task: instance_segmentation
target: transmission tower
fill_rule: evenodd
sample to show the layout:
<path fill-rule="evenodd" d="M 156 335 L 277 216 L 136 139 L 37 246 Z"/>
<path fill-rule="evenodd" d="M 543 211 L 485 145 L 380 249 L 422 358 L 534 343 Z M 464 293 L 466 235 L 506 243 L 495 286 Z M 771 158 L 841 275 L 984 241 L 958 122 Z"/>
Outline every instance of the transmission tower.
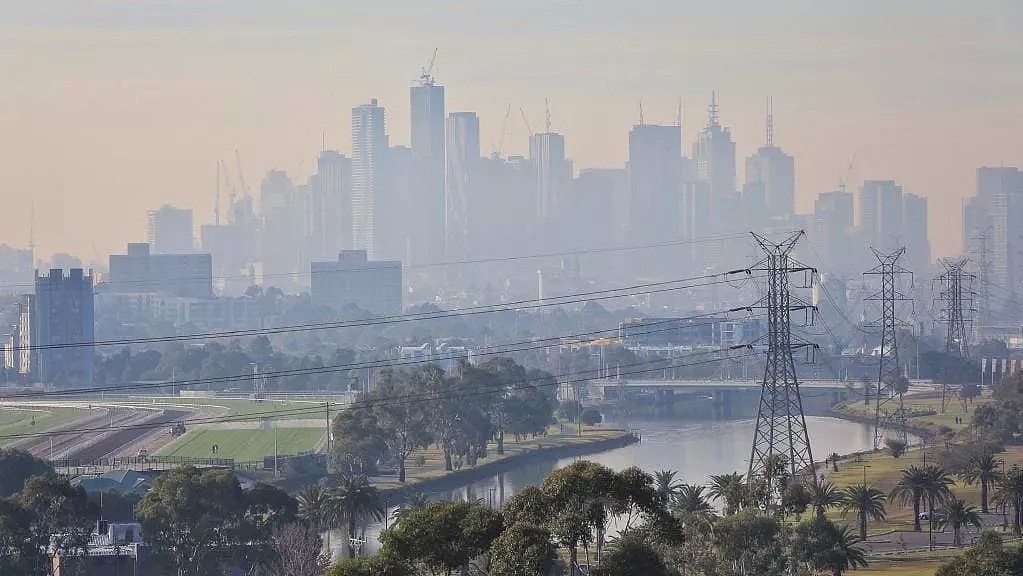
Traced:
<path fill-rule="evenodd" d="M 974 276 L 966 272 L 967 258 L 942 259 L 945 272 L 935 280 L 939 288 L 937 299 L 941 304 L 937 321 L 947 324 L 945 352 L 952 357 L 969 358 L 967 323 L 972 324 L 972 309 L 973 295 L 972 284 Z M 942 382 L 942 412 L 944 412 L 951 398 L 948 382 Z"/>
<path fill-rule="evenodd" d="M 977 262 L 977 269 L 979 273 L 979 281 L 980 285 L 978 319 L 981 327 L 990 325 L 992 320 L 991 309 L 990 283 L 991 279 L 990 244 L 992 227 L 977 232 L 971 239 L 974 247 L 972 251 Z"/>
<path fill-rule="evenodd" d="M 885 439 L 885 429 L 895 430 L 898 439 L 903 442 L 907 442 L 906 419 L 902 393 L 896 394 L 895 386 L 903 376 L 899 360 L 896 333 L 897 326 L 904 325 L 896 316 L 896 302 L 913 300 L 897 290 L 899 276 L 912 274 L 898 263 L 899 258 L 906 252 L 905 246 L 889 254 L 884 254 L 871 247 L 879 264 L 863 274 L 881 277 L 881 290 L 867 297 L 867 301 L 877 301 L 881 303 L 881 318 L 869 325 L 881 330 L 878 373 L 875 403 L 874 449 L 880 449 Z"/>
<path fill-rule="evenodd" d="M 813 269 L 800 264 L 789 255 L 804 232 L 800 231 L 789 236 L 780 243 L 775 243 L 757 234 L 753 235 L 766 257 L 750 269 L 768 272 L 767 293 L 753 307 L 766 308 L 768 317 L 767 344 L 767 357 L 749 467 L 749 480 L 771 473 L 779 457 L 783 459 L 791 478 L 806 484 L 817 482 L 793 358 L 793 350 L 815 346 L 791 335 L 791 312 L 803 311 L 812 317 L 815 307 L 790 293 L 790 274 L 804 272 L 812 283 Z"/>

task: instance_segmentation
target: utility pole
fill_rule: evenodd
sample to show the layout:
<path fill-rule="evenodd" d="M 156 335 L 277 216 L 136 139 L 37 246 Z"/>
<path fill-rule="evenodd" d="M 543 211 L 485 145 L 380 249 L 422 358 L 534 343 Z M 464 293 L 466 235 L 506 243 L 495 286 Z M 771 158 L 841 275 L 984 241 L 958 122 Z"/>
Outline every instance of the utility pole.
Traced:
<path fill-rule="evenodd" d="M 816 308 L 803 300 L 790 294 L 790 274 L 802 272 L 812 280 L 813 269 L 794 260 L 789 254 L 803 234 L 800 230 L 778 243 L 754 233 L 753 235 L 766 257 L 750 269 L 768 272 L 767 293 L 752 307 L 765 308 L 768 316 L 767 355 L 760 402 L 754 434 L 748 477 L 749 481 L 772 471 L 768 468 L 780 457 L 784 458 L 791 477 L 807 486 L 817 482 L 793 358 L 793 350 L 801 348 L 812 349 L 816 346 L 791 334 L 791 312 L 802 311 L 812 316 Z"/>
<path fill-rule="evenodd" d="M 898 407 L 893 411 L 889 405 L 893 403 L 894 391 L 893 387 L 903 378 L 902 368 L 899 360 L 896 336 L 896 327 L 904 324 L 896 318 L 896 302 L 912 300 L 897 289 L 898 277 L 912 274 L 898 263 L 899 258 L 906 252 L 905 246 L 889 254 L 884 254 L 872 247 L 872 251 L 879 261 L 878 265 L 863 274 L 881 276 L 881 291 L 867 297 L 867 301 L 879 301 L 881 305 L 881 318 L 870 325 L 881 330 L 878 377 L 877 381 L 875 403 L 874 450 L 880 449 L 885 439 L 885 428 L 894 428 L 898 439 L 903 442 L 907 442 L 906 418 L 902 393 L 898 393 Z"/>
<path fill-rule="evenodd" d="M 954 259 L 948 258 L 941 261 L 946 271 L 935 281 L 940 288 L 936 298 L 941 304 L 937 321 L 947 324 L 945 352 L 950 356 L 962 358 L 969 358 L 967 323 L 967 313 L 972 318 L 972 302 L 973 298 L 972 283 L 974 276 L 967 273 L 965 269 L 969 261 L 965 258 Z M 943 378 L 942 391 L 942 413 L 946 409 L 951 396 L 947 378 Z"/>

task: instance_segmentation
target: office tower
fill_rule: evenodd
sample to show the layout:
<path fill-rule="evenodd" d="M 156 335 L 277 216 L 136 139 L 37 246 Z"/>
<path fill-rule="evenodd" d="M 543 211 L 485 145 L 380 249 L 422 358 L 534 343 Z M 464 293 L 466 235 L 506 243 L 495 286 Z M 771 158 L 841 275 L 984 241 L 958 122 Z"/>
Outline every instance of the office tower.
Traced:
<path fill-rule="evenodd" d="M 109 279 L 105 286 L 106 290 L 112 293 L 143 294 L 150 293 L 190 298 L 213 298 L 213 280 L 212 259 L 210 254 L 196 253 L 168 254 L 153 254 L 148 243 L 128 243 L 126 254 L 109 256 Z"/>
<path fill-rule="evenodd" d="M 858 225 L 864 239 L 869 245 L 884 251 L 892 250 L 905 245 L 906 239 L 902 231 L 903 217 L 903 189 L 891 180 L 866 180 L 861 187 Z"/>
<path fill-rule="evenodd" d="M 706 192 L 711 212 L 711 217 L 715 224 L 724 223 L 734 212 L 736 201 L 736 163 L 735 144 L 732 140 L 730 129 L 722 127 L 719 122 L 716 94 L 712 93 L 712 99 L 708 109 L 708 123 L 700 133 L 693 147 L 693 160 L 695 164 L 697 180 L 707 183 Z"/>
<path fill-rule="evenodd" d="M 333 150 L 323 150 L 317 161 L 317 172 L 309 178 L 309 182 L 311 209 L 310 256 L 314 258 L 334 257 L 343 247 L 351 244 L 351 216 L 346 189 L 350 184 L 351 163 L 349 158 Z"/>
<path fill-rule="evenodd" d="M 1005 322 L 1013 322 L 1020 319 L 1021 313 L 1020 297 L 1023 293 L 1023 234 L 1019 226 L 1023 219 L 1023 174 L 1018 167 L 980 167 L 977 173 L 977 194 L 967 202 L 964 208 L 964 246 L 979 260 L 987 260 L 987 287 L 981 287 L 989 296 L 990 302 L 986 305 Z"/>
<path fill-rule="evenodd" d="M 447 121 L 447 164 L 445 206 L 445 248 L 444 261 L 459 261 L 468 259 L 470 226 L 470 204 L 478 199 L 473 198 L 474 173 L 480 161 L 479 122 L 477 115 L 472 112 L 457 112 L 449 114 Z"/>
<path fill-rule="evenodd" d="M 179 253 L 188 252 L 194 249 L 193 230 L 193 219 L 192 210 L 175 208 L 169 205 L 163 205 L 160 209 L 148 212 L 147 241 L 151 246 L 154 253 Z"/>
<path fill-rule="evenodd" d="M 571 164 L 566 160 L 564 137 L 560 134 L 548 131 L 541 133 L 533 134 L 530 139 L 530 150 L 529 159 L 535 173 L 536 185 L 536 222 L 545 233 L 550 233 L 558 221 L 561 198 L 572 176 Z"/>
<path fill-rule="evenodd" d="M 679 125 L 663 125 L 639 124 L 632 127 L 629 136 L 629 157 L 628 164 L 630 200 L 629 205 L 628 234 L 630 244 L 645 244 L 677 238 L 679 230 L 681 216 L 678 209 L 680 199 L 682 170 L 681 129 Z"/>
<path fill-rule="evenodd" d="M 309 188 L 304 185 L 296 186 L 286 172 L 271 169 L 264 178 L 261 187 L 261 207 L 263 220 L 261 234 L 261 256 L 264 284 L 290 290 L 307 285 L 304 273 L 306 264 L 309 260 L 307 252 L 309 232 Z"/>
<path fill-rule="evenodd" d="M 258 260 L 259 244 L 258 229 L 251 196 L 246 195 L 240 198 L 232 198 L 226 223 L 203 225 L 201 229 L 202 250 L 211 255 L 214 267 L 213 272 L 220 282 L 216 289 L 223 295 L 241 294 L 255 282 L 253 264 Z"/>
<path fill-rule="evenodd" d="M 94 348 L 94 296 L 92 275 L 84 273 L 82 269 L 74 268 L 66 274 L 61 269 L 51 269 L 48 275 L 36 276 L 33 302 L 31 335 L 33 348 L 36 352 L 36 373 L 40 381 L 47 384 L 66 385 L 70 383 L 92 383 Z"/>
<path fill-rule="evenodd" d="M 428 73 L 424 73 L 418 84 L 410 88 L 411 118 L 411 130 L 410 141 L 412 158 L 411 201 L 410 208 L 415 216 L 409 220 L 410 252 L 410 264 L 416 265 L 442 261 L 444 256 L 445 231 L 445 116 L 444 87 L 436 84 L 434 78 Z"/>
<path fill-rule="evenodd" d="M 385 112 L 376 99 L 372 99 L 369 103 L 355 107 L 352 111 L 352 131 L 353 147 L 351 201 L 352 225 L 352 248 L 366 250 L 370 258 L 375 258 L 377 249 L 377 227 L 376 208 L 384 174 L 384 164 L 388 146 L 385 128 Z"/>
<path fill-rule="evenodd" d="M 906 256 L 910 270 L 918 274 L 927 274 L 931 263 L 931 253 L 928 232 L 928 202 L 926 198 L 912 193 L 904 193 L 903 198 L 903 243 L 907 249 Z"/>
<path fill-rule="evenodd" d="M 795 213 L 795 186 L 794 159 L 774 144 L 774 132 L 773 113 L 769 99 L 767 111 L 765 145 L 746 160 L 745 186 L 759 188 L 762 192 L 762 206 L 767 211 L 763 214 L 768 218 L 787 218 Z"/>
<path fill-rule="evenodd" d="M 503 158 L 494 156 L 480 160 L 478 172 L 478 186 L 474 187 L 474 198 L 479 201 L 469 203 L 469 253 L 471 258 L 487 258 L 511 256 L 539 251 L 542 247 L 537 235 L 527 232 L 535 228 L 535 217 L 536 179 L 530 163 L 518 156 Z M 533 275 L 535 271 L 534 263 L 526 263 L 522 273 Z"/>
<path fill-rule="evenodd" d="M 814 241 L 822 247 L 829 262 L 833 263 L 834 269 L 847 269 L 852 266 L 852 250 L 855 212 L 854 205 L 854 194 L 843 189 L 835 191 L 820 193 L 815 202 L 814 214 L 815 224 L 813 228 L 815 235 Z"/>
<path fill-rule="evenodd" d="M 418 214 L 411 208 L 414 183 L 413 174 L 413 155 L 411 149 L 405 146 L 386 147 L 382 165 L 382 172 L 376 200 L 376 233 L 377 259 L 398 260 L 408 261 L 415 248 L 415 234 L 413 230 Z M 419 270 L 429 270 L 427 267 Z"/>
<path fill-rule="evenodd" d="M 348 306 L 354 306 L 378 316 L 400 315 L 402 311 L 403 286 L 402 265 L 401 261 L 377 261 L 368 259 L 366 250 L 342 251 L 336 261 L 311 262 L 311 297 L 314 304 L 331 307 L 339 311 Z"/>

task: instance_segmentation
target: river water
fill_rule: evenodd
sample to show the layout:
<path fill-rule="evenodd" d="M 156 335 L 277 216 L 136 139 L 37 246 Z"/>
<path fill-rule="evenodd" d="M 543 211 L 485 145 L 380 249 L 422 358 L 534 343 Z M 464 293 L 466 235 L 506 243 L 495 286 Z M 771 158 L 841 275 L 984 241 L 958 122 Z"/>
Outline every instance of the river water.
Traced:
<path fill-rule="evenodd" d="M 751 419 L 727 420 L 628 419 L 607 425 L 625 426 L 638 431 L 642 439 L 639 443 L 579 458 L 536 461 L 517 470 L 486 478 L 451 490 L 430 494 L 430 500 L 479 500 L 486 504 L 499 506 L 522 487 L 539 483 L 553 470 L 579 459 L 593 460 L 615 470 L 636 466 L 650 473 L 664 469 L 676 470 L 680 481 L 692 484 L 707 484 L 711 475 L 735 472 L 746 472 L 751 451 L 754 423 Z M 841 454 L 872 449 L 873 430 L 871 425 L 823 416 L 807 416 L 806 420 L 814 460 L 820 462 L 834 452 Z M 379 548 L 378 536 L 386 522 L 366 527 L 364 552 L 373 552 Z M 346 538 L 342 532 L 333 532 L 331 540 L 335 555 L 340 555 Z"/>

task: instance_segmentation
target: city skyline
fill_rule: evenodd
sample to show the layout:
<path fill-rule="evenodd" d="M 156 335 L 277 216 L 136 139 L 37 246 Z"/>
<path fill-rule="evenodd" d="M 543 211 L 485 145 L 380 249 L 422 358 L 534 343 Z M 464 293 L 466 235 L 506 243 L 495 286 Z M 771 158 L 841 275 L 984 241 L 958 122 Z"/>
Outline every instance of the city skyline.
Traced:
<path fill-rule="evenodd" d="M 0 98 L 0 153 L 12 163 L 8 186 L 32 192 L 13 197 L 0 219 L 0 243 L 26 244 L 30 202 L 37 202 L 35 240 L 40 254 L 76 250 L 83 260 L 99 259 L 130 241 L 144 240 L 145 220 L 136 216 L 165 202 L 194 209 L 196 224 L 211 222 L 216 163 L 240 149 L 250 186 L 271 168 L 285 169 L 299 182 L 312 172 L 321 144 L 350 154 L 350 109 L 376 96 L 387 110 L 392 143 L 405 144 L 409 130 L 408 89 L 435 46 L 440 49 L 435 75 L 447 88 L 447 111 L 475 111 L 480 118 L 481 148 L 487 156 L 500 139 L 505 108 L 523 106 L 535 127 L 542 125 L 543 99 L 550 97 L 553 130 L 565 136 L 566 153 L 577 169 L 621 167 L 627 155 L 627 135 L 642 99 L 648 123 L 673 121 L 678 96 L 683 94 L 687 151 L 702 123 L 711 90 L 717 88 L 723 124 L 731 128 L 740 162 L 763 145 L 763 98 L 773 95 L 777 145 L 798 161 L 796 210 L 808 213 L 817 194 L 833 189 L 855 154 L 850 188 L 867 179 L 890 179 L 929 200 L 935 255 L 955 254 L 962 244 L 958 234 L 934 234 L 940 221 L 959 217 L 963 200 L 974 193 L 977 166 L 1021 163 L 1012 141 L 1023 121 L 1020 80 L 999 71 L 1020 54 L 1019 41 L 1003 23 L 1016 20 L 1021 8 L 1009 2 L 983 2 L 977 7 L 938 6 L 925 13 L 896 8 L 883 25 L 870 20 L 868 8 L 830 7 L 796 24 L 784 22 L 796 7 L 788 2 L 769 10 L 749 4 L 738 19 L 719 7 L 701 7 L 689 21 L 639 23 L 640 5 L 626 12 L 610 3 L 595 2 L 587 12 L 571 1 L 548 6 L 524 2 L 521 17 L 508 18 L 509 8 L 481 7 L 474 12 L 451 16 L 460 3 L 440 1 L 433 11 L 417 5 L 383 23 L 384 8 L 354 7 L 317 12 L 299 2 L 281 19 L 281 9 L 253 2 L 245 25 L 233 21 L 230 2 L 185 15 L 160 6 L 97 9 L 89 20 L 66 20 L 55 12 L 15 6 L 5 32 L 15 89 Z M 528 134 L 513 114 L 503 152 L 527 155 Z M 376 51 L 370 65 L 355 58 L 360 41 Z M 610 53 L 593 39 L 599 34 L 618 41 L 621 51 Z M 266 74 L 244 73 L 263 60 Z M 344 21 L 355 16 L 362 28 L 356 30 Z M 729 50 L 709 50 L 731 40 Z M 557 47 L 556 58 L 538 58 Z M 383 45 L 410 31 L 400 43 Z M 468 34 L 446 34 L 459 26 Z"/>

